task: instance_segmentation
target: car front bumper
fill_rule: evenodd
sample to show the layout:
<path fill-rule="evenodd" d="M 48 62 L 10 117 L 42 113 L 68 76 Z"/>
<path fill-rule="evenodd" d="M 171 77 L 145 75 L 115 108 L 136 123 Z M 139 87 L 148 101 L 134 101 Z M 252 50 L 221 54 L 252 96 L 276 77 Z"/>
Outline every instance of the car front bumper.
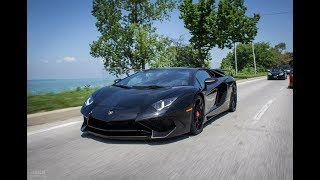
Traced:
<path fill-rule="evenodd" d="M 283 75 L 279 76 L 281 75 L 268 75 L 268 79 L 285 79 L 285 74 Z"/>
<path fill-rule="evenodd" d="M 167 115 L 155 118 L 140 120 L 139 121 L 135 120 L 111 121 L 105 121 L 97 119 L 90 117 L 84 117 L 84 121 L 81 127 L 81 132 L 87 132 L 96 136 L 111 139 L 137 140 L 168 138 L 184 134 L 189 132 L 191 123 L 192 113 L 181 110 Z"/>

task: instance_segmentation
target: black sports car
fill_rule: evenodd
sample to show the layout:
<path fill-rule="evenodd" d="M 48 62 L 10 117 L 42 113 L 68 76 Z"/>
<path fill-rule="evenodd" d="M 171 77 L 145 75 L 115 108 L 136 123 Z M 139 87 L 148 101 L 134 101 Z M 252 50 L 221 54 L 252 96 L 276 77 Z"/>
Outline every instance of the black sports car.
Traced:
<path fill-rule="evenodd" d="M 275 67 L 271 69 L 272 70 L 268 72 L 267 78 L 268 80 L 273 79 L 280 79 L 284 80 L 287 79 L 287 74 L 283 69 L 278 67 Z"/>
<path fill-rule="evenodd" d="M 222 71 L 197 68 L 161 68 L 159 69 L 151 69 L 138 72 L 124 79 L 117 82 L 111 86 L 104 87 L 94 92 L 83 104 L 81 111 L 84 117 L 84 121 L 81 127 L 81 131 L 99 136 L 116 139 L 144 139 L 167 138 L 187 133 L 198 134 L 202 132 L 203 128 L 203 124 L 211 118 L 224 111 L 235 111 L 237 103 L 237 88 L 235 78 L 225 75 Z"/>

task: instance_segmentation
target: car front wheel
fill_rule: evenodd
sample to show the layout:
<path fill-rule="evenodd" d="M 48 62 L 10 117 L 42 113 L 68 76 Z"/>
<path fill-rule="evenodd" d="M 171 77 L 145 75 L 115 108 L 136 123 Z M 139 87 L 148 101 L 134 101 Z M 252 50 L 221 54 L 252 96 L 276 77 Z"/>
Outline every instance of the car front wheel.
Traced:
<path fill-rule="evenodd" d="M 201 96 L 197 95 L 194 100 L 193 105 L 193 112 L 191 125 L 190 132 L 192 135 L 196 135 L 202 132 L 203 131 L 204 113 L 204 105 L 203 100 Z"/>

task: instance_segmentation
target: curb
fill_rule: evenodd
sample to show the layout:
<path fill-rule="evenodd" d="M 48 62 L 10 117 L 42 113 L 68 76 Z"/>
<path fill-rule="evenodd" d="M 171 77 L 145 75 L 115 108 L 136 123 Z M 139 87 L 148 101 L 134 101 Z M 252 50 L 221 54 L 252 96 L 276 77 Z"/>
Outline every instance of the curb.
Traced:
<path fill-rule="evenodd" d="M 31 126 L 49 123 L 51 122 L 62 121 L 75 117 L 80 116 L 82 116 L 80 112 L 81 106 L 77 106 L 79 107 L 74 107 L 61 109 L 45 112 L 34 113 L 32 114 L 27 115 L 27 126 Z M 257 77 L 251 78 L 238 80 L 235 82 L 239 83 L 257 79 L 261 79 L 266 78 L 263 76 L 259 76 L 261 77 Z"/>

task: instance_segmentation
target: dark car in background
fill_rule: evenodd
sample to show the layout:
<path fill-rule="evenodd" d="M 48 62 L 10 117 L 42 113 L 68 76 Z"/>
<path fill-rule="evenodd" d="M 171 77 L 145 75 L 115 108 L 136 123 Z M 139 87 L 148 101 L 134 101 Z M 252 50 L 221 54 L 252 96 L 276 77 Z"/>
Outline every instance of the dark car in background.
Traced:
<path fill-rule="evenodd" d="M 282 68 L 278 67 L 275 67 L 273 68 L 268 72 L 267 77 L 268 80 L 273 79 L 279 79 L 283 80 L 287 79 L 287 75 L 286 70 L 285 72 Z"/>
<path fill-rule="evenodd" d="M 232 112 L 236 110 L 237 100 L 237 87 L 235 79 L 217 70 L 197 68 L 161 68 L 140 71 L 124 79 L 117 81 L 113 85 L 104 87 L 94 92 L 83 104 L 81 112 L 85 118 L 81 127 L 81 131 L 98 136 L 115 139 L 145 139 L 168 138 L 184 134 L 189 132 L 194 135 L 201 133 L 205 122 L 217 115 L 225 111 Z"/>

